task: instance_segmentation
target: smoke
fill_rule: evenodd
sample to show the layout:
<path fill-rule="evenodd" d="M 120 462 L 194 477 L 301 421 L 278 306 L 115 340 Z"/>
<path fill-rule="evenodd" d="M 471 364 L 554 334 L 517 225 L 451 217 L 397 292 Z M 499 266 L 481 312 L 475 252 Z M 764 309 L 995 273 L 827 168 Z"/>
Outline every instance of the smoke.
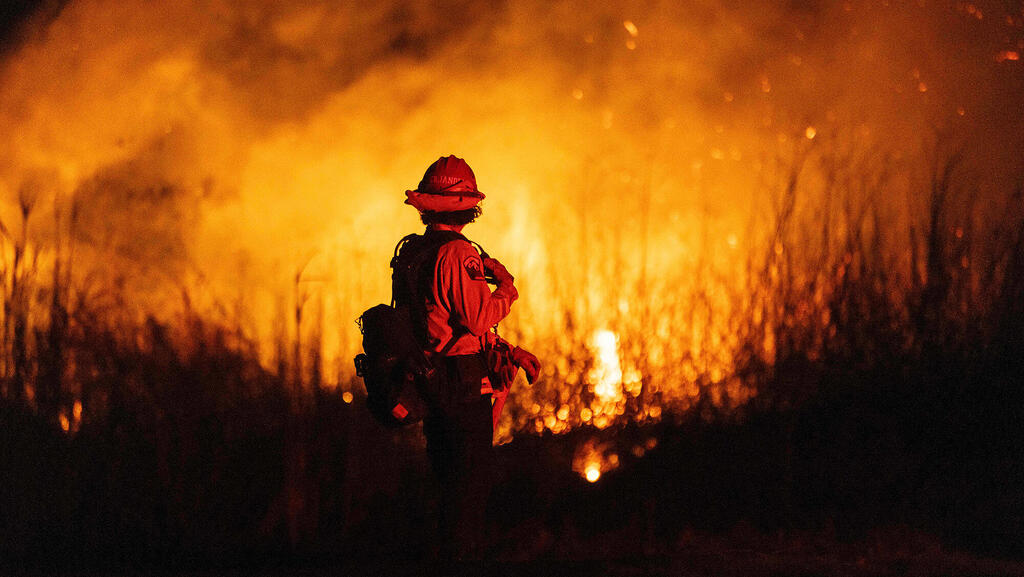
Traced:
<path fill-rule="evenodd" d="M 426 166 L 441 154 L 467 157 L 487 197 L 481 221 L 466 232 L 507 263 L 521 281 L 523 297 L 509 323 L 513 335 L 531 341 L 557 342 L 566 324 L 595 330 L 636 315 L 639 308 L 655 316 L 699 286 L 721 293 L 716 308 L 729 310 L 729 299 L 702 270 L 730 276 L 745 253 L 763 240 L 778 163 L 825 149 L 850 151 L 848 159 L 891 158 L 899 173 L 878 193 L 906 219 L 916 209 L 910 191 L 928 178 L 937 144 L 964 150 L 971 185 L 984 201 L 1000 207 L 999 197 L 1021 179 L 1023 72 L 1019 61 L 998 56 L 1022 52 L 1022 6 L 996 2 L 277 2 L 198 0 L 168 3 L 123 0 L 72 0 L 8 52 L 0 80 L 0 190 L 3 222 L 17 222 L 18 194 L 29 175 L 49 174 L 40 205 L 77 215 L 72 236 L 81 245 L 79 275 L 97 269 L 147 314 L 166 315 L 183 291 L 194 305 L 244 327 L 255 339 L 269 343 L 284 327 L 290 307 L 312 306 L 324 327 L 323 344 L 343 377 L 359 338 L 353 320 L 362 309 L 389 298 L 388 260 L 395 241 L 420 226 L 413 210 L 401 203 Z M 650 331 L 692 331 L 705 349 L 727 337 L 728 326 L 700 338 L 698 327 L 664 327 L 646 317 Z M 35 222 L 40 243 L 54 234 L 45 218 Z M 811 189 L 824 178 L 813 170 L 801 176 Z M 584 343 L 552 345 L 563 352 Z"/>

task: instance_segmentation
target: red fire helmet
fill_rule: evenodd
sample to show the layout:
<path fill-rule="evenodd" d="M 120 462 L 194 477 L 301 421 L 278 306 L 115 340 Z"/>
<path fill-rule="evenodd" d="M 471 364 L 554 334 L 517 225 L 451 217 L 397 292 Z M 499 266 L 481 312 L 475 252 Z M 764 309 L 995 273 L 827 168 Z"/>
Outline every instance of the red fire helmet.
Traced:
<path fill-rule="evenodd" d="M 486 196 L 478 190 L 474 173 L 464 159 L 451 155 L 439 159 L 429 166 L 416 189 L 406 191 L 407 198 L 405 202 L 422 211 L 450 212 L 472 208 Z"/>

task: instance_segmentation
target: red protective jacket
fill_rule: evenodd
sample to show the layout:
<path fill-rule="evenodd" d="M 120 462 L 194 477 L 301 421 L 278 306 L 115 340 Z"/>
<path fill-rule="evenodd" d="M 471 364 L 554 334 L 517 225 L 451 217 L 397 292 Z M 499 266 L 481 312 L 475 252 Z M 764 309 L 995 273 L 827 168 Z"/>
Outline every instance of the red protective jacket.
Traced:
<path fill-rule="evenodd" d="M 437 344 L 435 350 L 441 351 L 455 334 L 457 340 L 447 353 L 450 356 L 476 353 L 482 350 L 483 339 L 488 337 L 488 329 L 507 316 L 513 302 L 519 297 L 511 279 L 501 281 L 493 293 L 484 278 L 484 268 L 480 256 L 471 244 L 464 240 L 453 240 L 440 248 L 435 266 L 433 289 L 433 303 L 427 307 L 427 327 L 429 335 Z"/>

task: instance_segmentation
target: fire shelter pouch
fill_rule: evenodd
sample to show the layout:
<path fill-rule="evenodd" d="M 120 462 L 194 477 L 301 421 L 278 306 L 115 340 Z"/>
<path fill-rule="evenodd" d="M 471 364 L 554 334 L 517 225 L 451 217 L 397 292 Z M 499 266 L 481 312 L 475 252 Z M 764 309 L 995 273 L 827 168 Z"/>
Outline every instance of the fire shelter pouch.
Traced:
<path fill-rule="evenodd" d="M 367 405 L 372 415 L 384 426 L 395 428 L 419 422 L 426 413 L 427 408 L 422 395 L 423 387 L 437 374 L 434 365 L 427 357 L 415 338 L 407 309 L 380 304 L 365 311 L 358 320 L 363 337 L 363 353 L 355 357 L 356 374 L 363 379 L 367 394 Z"/>

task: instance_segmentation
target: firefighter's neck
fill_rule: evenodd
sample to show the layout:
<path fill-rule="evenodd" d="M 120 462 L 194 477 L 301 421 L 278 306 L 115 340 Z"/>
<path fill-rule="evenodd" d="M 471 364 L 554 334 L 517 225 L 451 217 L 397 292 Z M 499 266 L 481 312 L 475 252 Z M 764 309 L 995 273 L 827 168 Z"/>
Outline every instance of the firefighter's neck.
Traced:
<path fill-rule="evenodd" d="M 453 231 L 460 234 L 465 225 L 453 225 L 437 223 L 434 223 L 427 226 L 428 230 L 446 230 Z"/>

